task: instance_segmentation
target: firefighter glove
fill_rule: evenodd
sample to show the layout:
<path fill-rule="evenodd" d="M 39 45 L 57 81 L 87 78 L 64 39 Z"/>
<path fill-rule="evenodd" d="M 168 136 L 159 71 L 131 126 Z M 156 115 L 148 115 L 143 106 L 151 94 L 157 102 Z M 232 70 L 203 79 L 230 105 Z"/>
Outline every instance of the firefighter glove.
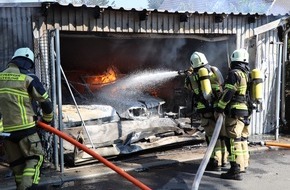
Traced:
<path fill-rule="evenodd" d="M 52 125 L 52 120 L 50 121 L 48 121 L 43 118 L 42 117 L 40 121 L 48 125 Z"/>

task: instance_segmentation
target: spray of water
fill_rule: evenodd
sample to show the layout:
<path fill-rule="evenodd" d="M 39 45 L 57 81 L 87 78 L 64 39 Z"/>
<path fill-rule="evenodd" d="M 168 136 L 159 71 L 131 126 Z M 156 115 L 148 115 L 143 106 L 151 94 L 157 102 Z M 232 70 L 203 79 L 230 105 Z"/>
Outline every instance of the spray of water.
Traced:
<path fill-rule="evenodd" d="M 106 104 L 110 105 L 114 107 L 118 110 L 123 110 L 123 111 L 127 108 L 131 106 L 138 106 L 138 102 L 143 98 L 148 95 L 144 94 L 145 91 L 153 88 L 157 88 L 160 85 L 172 79 L 178 75 L 178 71 L 158 70 L 147 70 L 143 71 L 138 71 L 131 74 L 119 80 L 113 84 L 105 87 L 98 91 L 96 95 L 98 103 Z"/>
<path fill-rule="evenodd" d="M 152 88 L 153 87 L 157 86 L 169 80 L 178 75 L 179 74 L 175 71 L 156 70 L 153 70 L 149 71 L 140 71 L 132 74 L 117 83 L 123 88 L 126 89 L 134 89 L 140 91 Z"/>

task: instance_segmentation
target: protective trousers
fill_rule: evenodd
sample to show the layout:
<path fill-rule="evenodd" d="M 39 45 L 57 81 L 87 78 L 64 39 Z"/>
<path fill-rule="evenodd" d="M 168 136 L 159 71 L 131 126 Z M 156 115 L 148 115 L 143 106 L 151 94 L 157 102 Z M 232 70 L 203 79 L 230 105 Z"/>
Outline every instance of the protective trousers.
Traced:
<path fill-rule="evenodd" d="M 224 124 L 223 124 L 221 129 L 220 134 L 218 138 L 213 151 L 211 155 L 211 160 L 215 160 L 218 164 L 218 166 L 222 166 L 226 164 L 227 162 L 227 152 L 224 140 L 224 138 L 226 134 Z M 207 143 L 208 145 L 212 137 L 215 128 L 215 124 L 216 124 L 213 113 L 204 113 L 206 114 L 202 114 L 201 121 L 201 127 L 203 127 L 205 131 Z"/>
<path fill-rule="evenodd" d="M 245 169 L 247 169 L 249 165 L 249 160 L 250 156 L 248 146 L 248 139 L 250 132 L 248 131 L 250 131 L 249 127 L 250 127 L 249 125 L 245 125 L 245 126 L 242 132 L 242 136 L 241 138 L 242 144 L 242 148 L 244 159 L 244 163 Z"/>
<path fill-rule="evenodd" d="M 245 126 L 244 123 L 241 118 L 238 118 L 226 117 L 225 122 L 225 126 L 227 134 L 226 145 L 228 149 L 229 154 L 228 159 L 230 162 L 235 164 L 235 163 L 239 165 L 239 172 L 241 172 L 245 171 L 245 166 L 244 153 L 242 148 L 243 146 L 243 142 L 241 141 L 242 133 L 242 132 Z"/>
<path fill-rule="evenodd" d="M 22 190 L 31 189 L 35 188 L 38 184 L 40 180 L 40 171 L 43 161 L 43 151 L 40 139 L 38 133 L 33 134 L 23 138 L 17 142 L 15 139 L 11 140 L 5 139 L 4 142 L 4 146 L 7 157 L 7 159 L 10 164 L 10 168 L 12 169 L 15 179 L 17 190 Z"/>

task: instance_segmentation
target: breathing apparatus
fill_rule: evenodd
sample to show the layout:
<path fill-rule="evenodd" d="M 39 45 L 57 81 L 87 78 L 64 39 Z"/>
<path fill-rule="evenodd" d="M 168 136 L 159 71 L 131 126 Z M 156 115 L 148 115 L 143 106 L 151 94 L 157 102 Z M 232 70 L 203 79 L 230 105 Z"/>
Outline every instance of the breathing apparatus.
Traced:
<path fill-rule="evenodd" d="M 204 67 L 208 65 L 208 62 L 204 54 L 199 52 L 195 52 L 191 55 L 190 60 L 191 66 L 193 70 L 197 70 L 200 82 L 202 94 L 205 100 L 210 101 L 211 101 L 212 95 L 213 95 L 210 79 L 210 74 L 208 68 Z"/>
<path fill-rule="evenodd" d="M 250 92 L 251 91 L 250 95 L 251 99 L 252 102 L 258 105 L 256 108 L 256 109 L 258 113 L 261 109 L 260 106 L 262 105 L 263 93 L 263 83 L 262 72 L 258 69 L 253 69 L 251 72 L 251 88 Z"/>
<path fill-rule="evenodd" d="M 249 56 L 248 52 L 244 49 L 236 49 L 231 56 L 231 61 L 233 65 L 237 64 L 238 65 L 246 72 L 250 74 L 249 75 L 250 80 L 248 84 L 249 84 L 249 92 L 250 90 L 249 96 L 251 103 L 258 105 L 253 107 L 257 112 L 261 110 L 260 106 L 262 105 L 263 91 L 263 81 L 262 72 L 258 69 L 253 69 L 250 73 L 249 65 L 248 67 L 249 60 Z"/>

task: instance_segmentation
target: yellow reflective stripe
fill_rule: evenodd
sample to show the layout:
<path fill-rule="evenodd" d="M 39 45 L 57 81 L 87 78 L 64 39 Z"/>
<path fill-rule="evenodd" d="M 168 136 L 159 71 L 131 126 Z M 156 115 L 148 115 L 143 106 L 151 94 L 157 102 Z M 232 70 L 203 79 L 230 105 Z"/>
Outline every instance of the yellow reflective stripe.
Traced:
<path fill-rule="evenodd" d="M 230 84 L 225 84 L 225 88 L 231 89 L 236 91 L 236 87 L 234 85 Z"/>
<path fill-rule="evenodd" d="M 22 125 L 10 126 L 5 126 L 4 131 L 5 132 L 11 132 L 19 130 L 27 129 L 35 126 L 35 122 L 33 122 L 26 124 Z"/>
<path fill-rule="evenodd" d="M 3 121 L 4 120 L 0 119 L 0 131 L 1 133 L 4 129 L 3 125 Z"/>
<path fill-rule="evenodd" d="M 244 155 L 242 150 L 235 150 L 235 155 Z"/>
<path fill-rule="evenodd" d="M 222 149 L 219 145 L 218 147 L 214 147 L 214 150 L 217 151 L 221 151 Z"/>
<path fill-rule="evenodd" d="M 238 92 L 239 90 L 240 94 L 245 95 L 246 94 L 247 86 L 245 85 L 238 87 Z"/>
<path fill-rule="evenodd" d="M 235 104 L 230 107 L 238 109 L 243 110 L 248 110 L 247 106 L 244 104 Z"/>
<path fill-rule="evenodd" d="M 46 92 L 41 96 L 45 99 L 47 99 L 49 97 L 47 92 Z"/>
<path fill-rule="evenodd" d="M 23 171 L 23 176 L 34 176 L 35 174 L 35 169 L 33 168 L 25 168 Z"/>
<path fill-rule="evenodd" d="M 213 89 L 219 90 L 220 89 L 220 85 L 216 84 L 213 84 L 211 85 Z"/>
<path fill-rule="evenodd" d="M 243 155 L 246 155 L 244 156 L 248 155 L 248 151 L 247 150 L 243 150 Z"/>
<path fill-rule="evenodd" d="M 197 108 L 198 109 L 206 108 L 205 107 L 205 105 L 199 102 L 198 101 Z"/>
<path fill-rule="evenodd" d="M 35 175 L 33 179 L 33 184 L 38 184 L 40 180 L 40 169 L 42 165 L 44 158 L 42 155 L 39 155 L 39 159 L 37 164 L 35 168 Z"/>
<path fill-rule="evenodd" d="M 14 73 L 1 73 L 0 76 L 0 80 L 11 81 L 24 81 L 26 79 L 26 75 Z"/>
<path fill-rule="evenodd" d="M 22 96 L 28 98 L 29 98 L 29 94 L 27 92 L 13 89 L 9 88 L 1 88 L 0 91 L 0 93 L 6 93 L 15 95 Z"/>
<path fill-rule="evenodd" d="M 42 117 L 44 120 L 49 122 L 50 121 L 53 119 L 53 113 L 49 113 L 51 114 L 43 114 L 43 117 Z"/>
<path fill-rule="evenodd" d="M 39 155 L 39 158 L 37 163 L 35 167 L 36 168 L 25 168 L 23 172 L 23 176 L 33 176 L 33 180 L 32 183 L 34 184 L 38 184 L 40 180 L 40 169 L 44 159 L 45 158 L 41 155 Z"/>
<path fill-rule="evenodd" d="M 236 157 L 234 153 L 235 151 L 234 143 L 234 139 L 231 138 L 230 141 L 230 149 L 231 155 L 228 156 L 230 162 L 231 161 L 236 161 Z"/>
<path fill-rule="evenodd" d="M 221 109 L 225 109 L 225 108 L 227 104 L 228 103 L 221 100 L 218 102 L 218 107 L 223 108 Z"/>
<path fill-rule="evenodd" d="M 18 97 L 18 105 L 20 109 L 21 119 L 23 124 L 27 124 L 28 122 L 27 116 L 26 113 L 26 109 L 25 109 L 23 97 L 19 96 Z"/>
<path fill-rule="evenodd" d="M 15 181 L 19 183 L 22 181 L 22 175 L 15 175 Z"/>

